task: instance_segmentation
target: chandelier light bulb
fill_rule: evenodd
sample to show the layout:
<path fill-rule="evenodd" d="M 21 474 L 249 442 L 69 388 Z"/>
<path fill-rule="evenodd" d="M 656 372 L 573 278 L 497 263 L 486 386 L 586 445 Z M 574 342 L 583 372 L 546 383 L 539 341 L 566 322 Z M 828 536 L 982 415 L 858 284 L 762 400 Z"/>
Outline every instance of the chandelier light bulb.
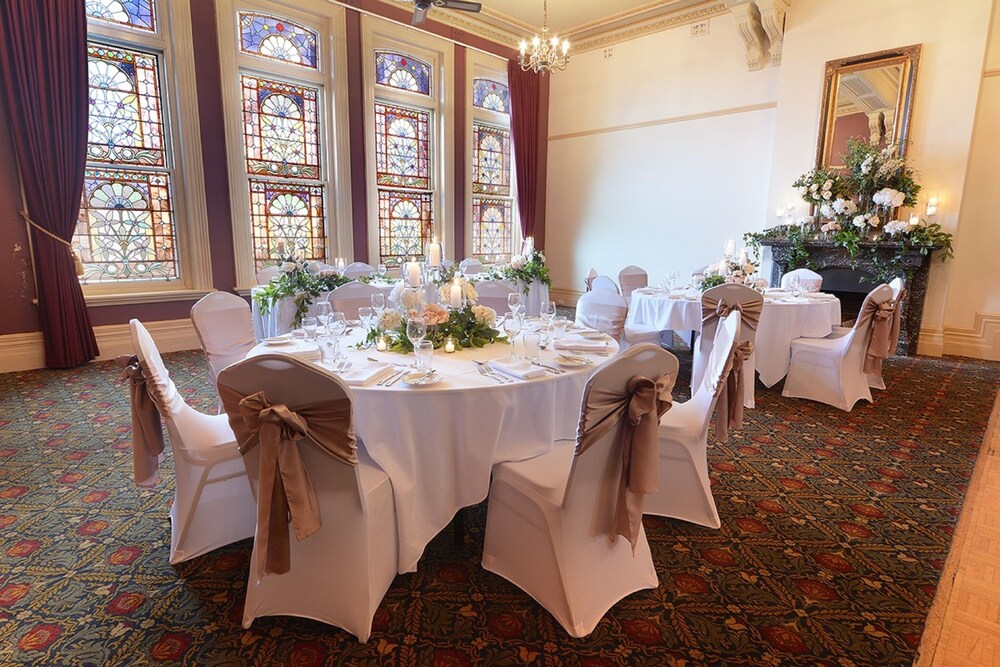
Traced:
<path fill-rule="evenodd" d="M 553 70 L 564 70 L 568 63 L 568 52 L 570 46 L 568 40 L 560 40 L 557 36 L 549 35 L 549 29 L 547 21 L 547 0 L 543 0 L 543 25 L 539 34 L 532 37 L 530 52 L 527 48 L 527 43 L 522 40 L 518 62 L 523 71 L 533 71 L 538 74 L 544 74 Z"/>

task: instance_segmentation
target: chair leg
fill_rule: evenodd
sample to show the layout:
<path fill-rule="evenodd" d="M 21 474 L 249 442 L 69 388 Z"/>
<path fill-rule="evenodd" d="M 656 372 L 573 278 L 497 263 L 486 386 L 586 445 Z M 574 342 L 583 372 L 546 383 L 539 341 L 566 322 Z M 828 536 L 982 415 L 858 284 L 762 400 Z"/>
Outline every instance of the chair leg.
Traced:
<path fill-rule="evenodd" d="M 460 508 L 454 517 L 452 522 L 453 536 L 453 546 L 456 551 L 459 551 L 463 549 L 465 544 L 465 508 Z"/>

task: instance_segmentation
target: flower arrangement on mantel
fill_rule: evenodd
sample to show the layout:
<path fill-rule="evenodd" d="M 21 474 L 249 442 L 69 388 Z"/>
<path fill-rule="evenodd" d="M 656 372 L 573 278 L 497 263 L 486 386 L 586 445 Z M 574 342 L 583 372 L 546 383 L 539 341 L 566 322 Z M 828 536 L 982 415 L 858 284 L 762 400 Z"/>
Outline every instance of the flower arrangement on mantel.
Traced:
<path fill-rule="evenodd" d="M 268 284 L 253 292 L 253 297 L 262 314 L 266 314 L 283 298 L 292 297 L 297 308 L 292 324 L 294 329 L 299 327 L 303 318 L 316 298 L 350 281 L 351 280 L 335 269 L 321 269 L 319 263 L 305 261 L 297 254 L 281 256 L 276 262 L 280 272 Z"/>
<path fill-rule="evenodd" d="M 889 280 L 905 272 L 903 261 L 905 256 L 915 250 L 925 255 L 940 249 L 942 262 L 953 257 L 952 235 L 944 231 L 938 223 L 929 223 L 914 213 L 906 221 L 895 218 L 901 207 L 915 207 L 921 186 L 916 182 L 915 175 L 893 145 L 881 147 L 851 137 L 847 143 L 845 158 L 846 171 L 816 168 L 800 176 L 792 185 L 799 189 L 804 201 L 813 206 L 813 215 L 802 219 L 799 225 L 782 225 L 743 235 L 747 244 L 757 249 L 763 240 L 783 240 L 791 242 L 790 269 L 810 266 L 807 240 L 831 240 L 834 246 L 844 248 L 854 265 L 859 252 L 868 251 L 871 244 L 882 243 L 896 244 L 895 253 L 888 264 L 874 262 L 880 281 Z"/>

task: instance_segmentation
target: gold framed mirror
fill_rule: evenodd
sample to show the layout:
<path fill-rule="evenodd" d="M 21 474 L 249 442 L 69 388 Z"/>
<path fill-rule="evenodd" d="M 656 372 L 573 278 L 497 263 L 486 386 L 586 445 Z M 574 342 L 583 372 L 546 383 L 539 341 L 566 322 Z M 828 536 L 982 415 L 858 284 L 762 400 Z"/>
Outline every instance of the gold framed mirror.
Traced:
<path fill-rule="evenodd" d="M 920 44 L 826 62 L 823 100 L 817 154 L 817 167 L 830 168 L 844 168 L 843 157 L 848 138 L 854 137 L 882 145 L 897 145 L 900 157 L 905 155 L 911 117 L 920 49 Z"/>

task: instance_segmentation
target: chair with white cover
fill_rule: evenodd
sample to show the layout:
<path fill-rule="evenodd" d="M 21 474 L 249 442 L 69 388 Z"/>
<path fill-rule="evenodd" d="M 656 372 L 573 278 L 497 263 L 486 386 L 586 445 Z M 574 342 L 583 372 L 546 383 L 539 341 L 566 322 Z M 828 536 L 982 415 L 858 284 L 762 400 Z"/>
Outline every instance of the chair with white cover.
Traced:
<path fill-rule="evenodd" d="M 616 294 L 621 294 L 619 287 L 608 275 L 599 275 L 592 280 L 592 290 L 608 290 L 612 291 Z"/>
<path fill-rule="evenodd" d="M 253 536 L 256 522 L 256 506 L 243 462 L 226 415 L 206 415 L 187 405 L 170 378 L 153 339 L 138 319 L 131 319 L 129 328 L 137 359 L 125 370 L 133 384 L 133 428 L 137 421 L 136 384 L 145 382 L 145 393 L 151 398 L 156 411 L 166 424 L 173 453 L 175 474 L 175 493 L 170 512 L 171 524 L 170 564 L 179 563 L 240 540 Z M 144 485 L 156 483 L 158 452 L 136 448 L 134 454 L 136 483 Z M 154 431 L 160 433 L 158 419 Z"/>
<path fill-rule="evenodd" d="M 623 352 L 596 370 L 586 383 L 577 440 L 556 441 L 546 454 L 526 460 L 495 465 L 489 496 L 482 567 L 514 583 L 547 610 L 573 638 L 589 635 L 612 606 L 632 592 L 659 586 L 641 519 L 643 495 L 651 492 L 656 476 L 656 421 L 669 407 L 679 364 L 673 354 L 651 345 L 642 345 Z M 627 475 L 622 471 L 622 459 L 633 461 Z M 638 417 L 635 427 L 628 423 L 630 410 Z M 629 447 L 630 455 L 625 457 L 621 448 Z"/>
<path fill-rule="evenodd" d="M 195 329 L 208 360 L 210 377 L 214 387 L 219 372 L 227 366 L 243 359 L 256 343 L 253 326 L 250 306 L 243 298 L 227 292 L 215 291 L 200 299 L 191 309 L 190 314 Z"/>
<path fill-rule="evenodd" d="M 264 267 L 257 271 L 256 278 L 258 285 L 266 285 L 280 273 L 279 267 L 274 265 Z"/>
<path fill-rule="evenodd" d="M 370 459 L 362 441 L 355 436 L 352 392 L 342 380 L 319 366 L 289 355 L 270 354 L 256 356 L 227 368 L 220 374 L 219 386 L 257 498 L 257 524 L 242 622 L 247 629 L 257 617 L 279 615 L 309 618 L 345 629 L 364 643 L 369 638 L 373 616 L 395 576 L 398 558 L 398 535 L 391 483 L 385 472 Z"/>
<path fill-rule="evenodd" d="M 358 308 L 371 305 L 371 295 L 381 292 L 380 288 L 357 281 L 352 281 L 336 288 L 329 293 L 329 301 L 333 310 L 343 312 L 347 320 L 358 320 Z"/>
<path fill-rule="evenodd" d="M 492 308 L 497 314 L 502 315 L 510 310 L 508 303 L 508 296 L 516 290 L 510 284 L 503 281 L 496 281 L 488 280 L 474 283 L 474 288 L 478 296 L 477 300 L 477 304 Z"/>
<path fill-rule="evenodd" d="M 706 272 L 709 268 L 709 265 L 704 265 L 692 271 L 691 277 L 693 278 L 696 276 L 704 276 Z"/>
<path fill-rule="evenodd" d="M 578 325 L 603 332 L 618 341 L 623 349 L 644 342 L 660 345 L 660 331 L 651 327 L 639 325 L 626 325 L 628 305 L 622 296 L 610 290 L 599 288 L 581 295 L 576 304 L 575 320 Z"/>
<path fill-rule="evenodd" d="M 619 281 L 622 296 L 628 301 L 630 301 L 630 297 L 633 290 L 648 286 L 648 273 L 635 265 L 631 265 L 626 267 L 619 272 Z"/>
<path fill-rule="evenodd" d="M 585 276 L 584 280 L 585 286 L 585 291 L 591 291 L 593 288 L 592 282 L 598 275 L 595 269 L 591 268 Z"/>
<path fill-rule="evenodd" d="M 792 341 L 790 365 L 782 393 L 783 396 L 814 400 L 850 412 L 858 400 L 872 401 L 868 375 L 880 371 L 881 362 L 889 353 L 889 336 L 895 309 L 892 297 L 892 288 L 882 283 L 866 296 L 854 326 L 845 335 L 833 334 L 825 338 L 799 338 Z"/>
<path fill-rule="evenodd" d="M 373 276 L 376 272 L 376 268 L 369 264 L 362 262 L 353 262 L 344 268 L 343 275 L 347 278 L 354 280 L 361 277 Z"/>
<path fill-rule="evenodd" d="M 659 421 L 659 481 L 656 493 L 647 496 L 644 508 L 645 513 L 679 519 L 712 528 L 719 528 L 721 523 L 711 489 L 707 459 L 707 435 L 713 411 L 718 406 L 720 413 L 728 409 L 724 402 L 720 405 L 720 397 L 728 401 L 728 396 L 738 382 L 730 383 L 731 369 L 742 360 L 742 356 L 735 354 L 741 326 L 740 315 L 736 310 L 723 319 L 716 331 L 714 344 L 708 358 L 705 376 L 686 402 L 674 404 L 669 412 Z"/>
<path fill-rule="evenodd" d="M 763 298 L 760 293 L 746 286 L 737 284 L 723 284 L 706 290 L 702 296 L 702 329 L 693 355 L 691 389 L 693 394 L 701 384 L 707 365 L 707 361 L 713 347 L 716 329 L 721 318 L 726 316 L 731 310 L 739 310 L 742 315 L 742 324 L 740 338 L 736 343 L 754 343 L 758 324 L 763 306 Z M 752 352 L 744 369 L 747 378 L 744 406 L 754 408 L 754 384 L 755 360 Z"/>
<path fill-rule="evenodd" d="M 475 275 L 481 273 L 484 267 L 480 260 L 473 258 L 464 258 L 459 264 L 459 268 L 462 274 L 466 276 Z"/>
<path fill-rule="evenodd" d="M 798 278 L 801 290 L 805 292 L 817 292 L 821 291 L 823 279 L 821 275 L 809 269 L 801 268 L 784 273 L 780 280 L 780 287 L 783 289 L 790 289 L 793 278 Z"/>

